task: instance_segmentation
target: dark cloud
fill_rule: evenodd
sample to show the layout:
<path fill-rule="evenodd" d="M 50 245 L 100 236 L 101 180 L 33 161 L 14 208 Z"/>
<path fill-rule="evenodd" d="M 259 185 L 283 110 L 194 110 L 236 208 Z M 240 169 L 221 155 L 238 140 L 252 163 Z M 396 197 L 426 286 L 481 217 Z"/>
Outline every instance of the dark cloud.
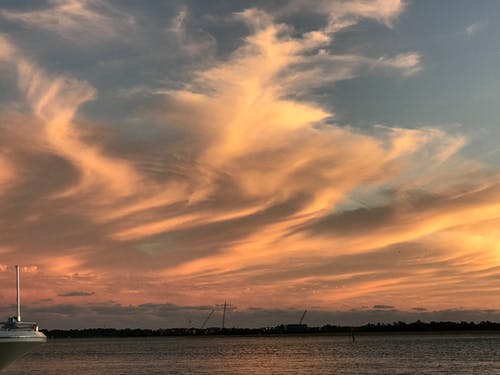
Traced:
<path fill-rule="evenodd" d="M 392 223 L 396 215 L 394 207 L 376 207 L 374 208 L 362 208 L 333 214 L 323 218 L 315 223 L 308 224 L 303 230 L 316 234 L 320 233 L 332 235 L 343 235 L 348 236 L 361 232 L 359 231 L 368 232 L 373 231 Z"/>
<path fill-rule="evenodd" d="M 81 297 L 90 296 L 95 294 L 96 293 L 92 292 L 74 291 L 72 292 L 65 293 L 63 294 L 59 294 L 60 297 Z"/>
<path fill-rule="evenodd" d="M 214 307 L 210 306 L 183 306 L 172 304 L 145 304 L 138 306 L 125 306 L 115 303 L 81 305 L 69 304 L 52 305 L 43 307 L 27 307 L 22 310 L 26 319 L 38 321 L 42 328 L 53 329 L 60 328 L 64 329 L 101 327 L 126 328 L 162 328 L 200 326 L 208 316 Z M 304 323 L 310 326 L 336 325 L 353 326 L 371 323 L 390 323 L 399 321 L 412 322 L 419 320 L 427 322 L 434 321 L 500 321 L 500 310 L 475 310 L 453 309 L 430 311 L 401 311 L 393 308 L 375 309 L 356 309 L 344 311 L 308 310 Z M 266 327 L 297 323 L 301 317 L 304 310 L 294 309 L 269 309 L 252 307 L 244 310 L 234 309 L 226 311 L 226 327 Z M 208 328 L 221 326 L 222 316 L 222 309 L 215 309 L 207 324 Z M 0 313 L 6 316 L 12 315 L 15 310 L 15 306 L 0 308 Z"/>
<path fill-rule="evenodd" d="M 378 304 L 373 306 L 373 309 L 384 310 L 391 310 L 395 309 L 395 307 L 390 305 L 386 305 Z"/>
<path fill-rule="evenodd" d="M 424 312 L 428 310 L 427 309 L 422 307 L 416 307 L 411 309 L 414 311 Z"/>
<path fill-rule="evenodd" d="M 30 316 L 30 314 L 34 318 L 38 315 L 46 316 L 49 319 L 53 321 L 54 317 L 62 319 L 69 319 L 80 316 L 82 312 L 87 311 L 86 308 L 79 305 L 71 304 L 54 304 L 32 308 L 28 307 L 24 308 L 26 315 Z"/>

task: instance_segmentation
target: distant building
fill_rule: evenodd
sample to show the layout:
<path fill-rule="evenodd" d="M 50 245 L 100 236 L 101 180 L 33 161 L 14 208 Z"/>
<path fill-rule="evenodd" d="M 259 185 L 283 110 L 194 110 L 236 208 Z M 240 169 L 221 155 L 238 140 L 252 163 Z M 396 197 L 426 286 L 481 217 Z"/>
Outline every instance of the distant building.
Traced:
<path fill-rule="evenodd" d="M 284 327 L 284 328 L 286 332 L 295 332 L 297 333 L 306 332 L 308 331 L 308 327 L 307 324 L 286 324 Z"/>

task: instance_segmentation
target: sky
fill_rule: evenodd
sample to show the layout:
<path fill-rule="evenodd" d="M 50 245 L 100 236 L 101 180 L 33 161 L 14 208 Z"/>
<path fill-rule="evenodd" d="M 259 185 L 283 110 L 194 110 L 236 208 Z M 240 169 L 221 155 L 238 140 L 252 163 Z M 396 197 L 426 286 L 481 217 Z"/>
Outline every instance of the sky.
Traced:
<path fill-rule="evenodd" d="M 303 310 L 309 310 L 305 322 L 310 325 L 427 320 L 500 320 L 500 100 L 500 23 L 492 16 L 500 11 L 498 1 L 322 0 L 211 1 L 199 0 L 148 1 L 114 0 L 2 0 L 0 7 L 0 315 L 15 315 L 15 264 L 22 265 L 23 319 L 38 321 L 43 328 L 125 327 L 153 328 L 199 326 L 213 309 L 217 310 L 208 325 L 220 325 L 221 304 L 229 302 L 227 326 L 256 327 L 298 322 Z"/>

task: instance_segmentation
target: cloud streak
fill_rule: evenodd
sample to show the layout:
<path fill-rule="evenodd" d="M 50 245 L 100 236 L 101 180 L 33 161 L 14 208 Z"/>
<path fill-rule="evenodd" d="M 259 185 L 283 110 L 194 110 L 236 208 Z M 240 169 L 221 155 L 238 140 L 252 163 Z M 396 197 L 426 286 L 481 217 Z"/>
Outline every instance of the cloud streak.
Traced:
<path fill-rule="evenodd" d="M 100 0 L 73 0 L 69 1 L 55 0 L 50 0 L 46 7 L 24 11 L 1 10 L 0 15 L 8 20 L 18 22 L 30 27 L 46 30 L 57 33 L 60 37 L 80 42 L 84 41 L 90 43 L 117 38 L 123 33 L 133 31 L 135 22 L 133 17 L 125 12 L 119 10 Z"/>
<path fill-rule="evenodd" d="M 58 295 L 61 297 L 87 297 L 95 294 L 92 292 L 74 291 L 73 292 L 69 292 L 62 294 Z"/>

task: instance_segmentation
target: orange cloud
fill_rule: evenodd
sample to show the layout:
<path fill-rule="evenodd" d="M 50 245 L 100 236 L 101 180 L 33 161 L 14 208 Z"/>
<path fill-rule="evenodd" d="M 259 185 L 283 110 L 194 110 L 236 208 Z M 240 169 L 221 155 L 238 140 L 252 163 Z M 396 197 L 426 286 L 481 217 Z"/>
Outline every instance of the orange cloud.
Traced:
<path fill-rule="evenodd" d="M 6 160 L 2 158 L 0 158 L 0 189 L 10 182 L 14 177 L 14 169 L 12 165 Z"/>
<path fill-rule="evenodd" d="M 132 167 L 124 162 L 107 156 L 95 146 L 83 141 L 83 134 L 73 122 L 75 114 L 82 104 L 95 98 L 95 90 L 87 83 L 65 76 L 52 76 L 24 58 L 19 58 L 16 62 L 19 74 L 19 87 L 25 93 L 34 113 L 43 123 L 43 129 L 46 141 L 53 150 L 66 158 L 78 168 L 81 173 L 79 185 L 60 193 L 64 195 L 73 194 L 97 188 L 104 195 L 99 199 L 109 199 L 129 195 L 138 182 L 139 178 Z M 99 200 L 98 196 L 93 198 Z"/>
<path fill-rule="evenodd" d="M 2 35 L 0 35 L 0 62 L 5 60 L 9 60 L 14 53 L 15 51 L 14 47 L 10 43 L 7 38 Z"/>

